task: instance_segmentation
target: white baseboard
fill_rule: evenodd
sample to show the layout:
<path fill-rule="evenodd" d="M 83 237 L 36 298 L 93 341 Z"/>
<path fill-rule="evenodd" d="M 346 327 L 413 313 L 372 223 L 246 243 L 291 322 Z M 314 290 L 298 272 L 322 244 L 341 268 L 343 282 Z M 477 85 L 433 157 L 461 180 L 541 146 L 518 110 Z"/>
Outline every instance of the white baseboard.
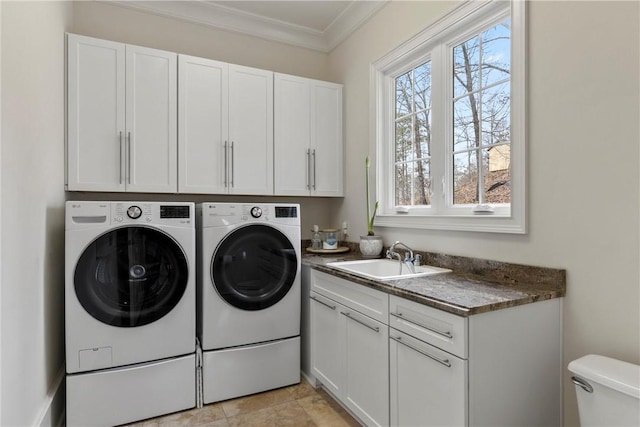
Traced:
<path fill-rule="evenodd" d="M 300 372 L 302 376 L 303 377 L 305 378 L 307 382 L 315 388 L 317 387 L 316 378 L 311 375 L 301 370 Z"/>
<path fill-rule="evenodd" d="M 42 427 L 60 427 L 64 426 L 65 416 L 65 392 L 64 388 L 65 370 L 63 365 L 59 370 L 53 383 L 49 390 L 40 410 L 32 425 Z"/>

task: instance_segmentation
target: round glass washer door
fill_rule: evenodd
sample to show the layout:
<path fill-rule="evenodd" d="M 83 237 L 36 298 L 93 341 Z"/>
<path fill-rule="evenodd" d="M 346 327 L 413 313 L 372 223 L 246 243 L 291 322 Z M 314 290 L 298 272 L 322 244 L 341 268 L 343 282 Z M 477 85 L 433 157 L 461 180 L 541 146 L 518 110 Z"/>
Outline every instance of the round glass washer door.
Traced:
<path fill-rule="evenodd" d="M 184 294 L 188 281 L 188 264 L 184 253 L 178 243 L 168 235 L 156 229 L 136 226 L 115 229 L 99 236 L 84 250 L 76 266 L 74 277 L 75 292 L 81 304 L 88 313 L 98 320 L 109 325 L 120 327 L 134 327 L 149 324 L 163 317 L 176 306 Z"/>
<path fill-rule="evenodd" d="M 290 290 L 297 274 L 297 257 L 294 246 L 283 233 L 273 227 L 257 224 L 253 224 L 236 229 L 227 235 L 216 248 L 211 263 L 211 272 L 213 285 L 220 296 L 228 303 L 235 307 L 245 310 L 259 310 L 267 308 L 279 302 Z"/>

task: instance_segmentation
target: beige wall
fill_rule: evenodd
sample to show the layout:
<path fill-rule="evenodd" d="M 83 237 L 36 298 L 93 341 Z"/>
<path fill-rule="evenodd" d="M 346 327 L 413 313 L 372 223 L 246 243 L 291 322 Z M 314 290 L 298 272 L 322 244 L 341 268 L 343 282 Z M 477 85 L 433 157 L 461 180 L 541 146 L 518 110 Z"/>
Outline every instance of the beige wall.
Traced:
<path fill-rule="evenodd" d="M 16 426 L 47 425 L 62 413 L 63 392 L 56 394 L 64 373 L 64 328 L 63 321 L 64 299 L 64 190 L 62 186 L 64 165 L 64 34 L 71 22 L 71 4 L 56 2 L 20 2 L 2 1 L 2 65 L 2 85 L 1 208 L 1 244 L 3 249 L 0 261 L 2 290 L 1 323 L 1 380 L 2 410 L 0 426 Z"/>
<path fill-rule="evenodd" d="M 265 69 L 278 72 L 325 80 L 328 63 L 328 55 L 318 52 L 221 30 L 206 26 L 143 12 L 129 8 L 91 1 L 74 1 L 74 23 L 72 32 L 83 35 L 197 56 L 247 66 Z"/>
<path fill-rule="evenodd" d="M 640 18 L 639 2 L 585 2 L 537 1 L 529 3 L 528 106 L 528 135 L 529 233 L 523 236 L 441 231 L 377 228 L 387 244 L 398 239 L 413 247 L 438 252 L 567 269 L 567 295 L 564 301 L 564 364 L 585 354 L 598 353 L 640 364 L 640 251 L 639 108 Z M 334 221 L 348 219 L 353 236 L 366 232 L 363 163 L 373 137 L 369 131 L 369 64 L 428 25 L 453 6 L 451 2 L 413 2 L 395 1 L 390 3 L 362 28 L 330 54 L 330 77 L 345 84 L 346 196 L 336 209 Z M 565 370 L 563 378 L 565 425 L 577 425 L 577 409 L 574 391 Z"/>

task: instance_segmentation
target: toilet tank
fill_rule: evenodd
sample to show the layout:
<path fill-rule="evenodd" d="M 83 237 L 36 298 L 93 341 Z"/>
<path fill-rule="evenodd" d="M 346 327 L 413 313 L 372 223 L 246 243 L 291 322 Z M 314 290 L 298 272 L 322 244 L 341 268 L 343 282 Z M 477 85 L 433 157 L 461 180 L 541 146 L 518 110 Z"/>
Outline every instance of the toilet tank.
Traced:
<path fill-rule="evenodd" d="M 597 355 L 587 355 L 569 363 L 568 368 L 573 374 L 572 380 L 576 386 L 580 423 L 582 427 L 591 426 L 640 426 L 640 366 L 606 357 Z"/>

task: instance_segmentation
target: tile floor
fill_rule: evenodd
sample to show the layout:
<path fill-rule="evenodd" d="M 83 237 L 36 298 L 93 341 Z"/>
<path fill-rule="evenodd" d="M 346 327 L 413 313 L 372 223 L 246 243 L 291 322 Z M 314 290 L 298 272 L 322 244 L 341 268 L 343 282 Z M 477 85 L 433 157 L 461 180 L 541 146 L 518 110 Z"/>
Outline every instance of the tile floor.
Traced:
<path fill-rule="evenodd" d="M 206 405 L 202 408 L 185 411 L 143 421 L 126 426 L 129 427 L 185 427 L 189 426 L 210 427 L 277 427 L 281 426 L 304 427 L 360 427 L 359 423 L 352 417 L 322 389 L 315 389 L 303 379 L 300 384 L 230 400 Z"/>

